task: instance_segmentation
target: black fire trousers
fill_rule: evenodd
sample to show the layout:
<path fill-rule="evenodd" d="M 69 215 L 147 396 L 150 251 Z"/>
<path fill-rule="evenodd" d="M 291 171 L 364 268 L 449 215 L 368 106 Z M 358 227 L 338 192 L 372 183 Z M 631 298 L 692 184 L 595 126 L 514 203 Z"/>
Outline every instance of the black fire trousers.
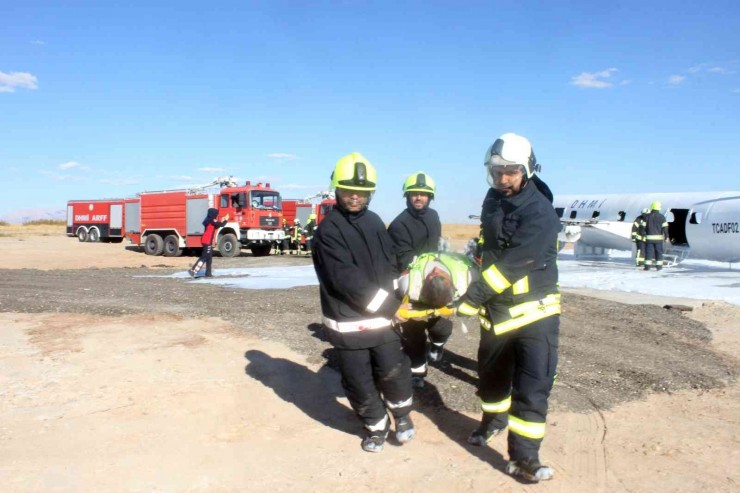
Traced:
<path fill-rule="evenodd" d="M 500 403 L 511 397 L 510 410 L 489 414 L 498 428 L 502 428 L 509 425 L 508 448 L 511 461 L 526 458 L 537 458 L 543 436 L 534 439 L 521 433 L 523 427 L 541 427 L 543 435 L 548 406 L 548 399 L 555 379 L 558 357 L 559 333 L 560 316 L 554 315 L 531 323 L 523 327 L 497 336 L 492 330 L 481 329 L 481 339 L 478 352 L 479 394 L 483 403 Z M 521 432 L 516 432 L 509 421 L 514 420 L 521 424 L 517 428 Z"/>
<path fill-rule="evenodd" d="M 427 353 L 426 349 L 427 337 L 427 332 L 431 343 L 444 344 L 448 340 L 452 333 L 452 321 L 439 317 L 433 317 L 425 321 L 409 320 L 401 325 L 402 331 L 402 343 L 403 349 L 410 359 L 411 365 L 411 371 L 414 376 L 426 376 L 427 372 Z"/>
<path fill-rule="evenodd" d="M 364 349 L 337 349 L 343 388 L 352 408 L 366 426 L 374 426 L 387 415 L 388 408 L 396 419 L 408 415 L 411 409 L 412 399 L 411 377 L 408 359 L 403 352 L 400 343 L 396 340 L 375 347 Z"/>
<path fill-rule="evenodd" d="M 213 247 L 210 245 L 204 245 L 202 251 L 200 258 L 196 262 L 191 269 L 197 274 L 205 263 L 206 271 L 205 276 L 212 276 L 212 263 Z"/>
<path fill-rule="evenodd" d="M 648 241 L 646 244 L 645 267 L 648 268 L 651 266 L 655 266 L 657 268 L 663 268 L 663 261 L 664 245 L 662 241 L 658 242 L 654 242 Z"/>

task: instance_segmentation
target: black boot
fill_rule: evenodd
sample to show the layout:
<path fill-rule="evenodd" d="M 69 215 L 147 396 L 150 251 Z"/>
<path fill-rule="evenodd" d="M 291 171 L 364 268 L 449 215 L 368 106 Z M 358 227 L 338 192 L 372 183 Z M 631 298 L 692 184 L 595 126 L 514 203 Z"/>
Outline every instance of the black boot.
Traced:
<path fill-rule="evenodd" d="M 525 458 L 515 461 L 509 461 L 506 467 L 506 473 L 513 476 L 521 476 L 528 480 L 535 482 L 552 479 L 554 472 L 552 468 L 541 464 L 537 458 Z"/>
<path fill-rule="evenodd" d="M 361 446 L 364 451 L 376 453 L 382 451 L 384 446 L 385 440 L 387 438 L 390 428 L 390 420 L 387 415 L 384 419 L 385 421 L 385 425 L 383 429 L 377 430 L 367 430 L 367 435 L 361 443 Z"/>
<path fill-rule="evenodd" d="M 478 428 L 471 433 L 467 440 L 470 444 L 478 446 L 483 446 L 487 444 L 490 439 L 499 434 L 505 429 L 505 424 L 504 426 L 499 422 L 495 421 L 495 415 L 491 414 L 485 414 L 485 412 Z"/>
<path fill-rule="evenodd" d="M 410 441 L 415 437 L 416 433 L 413 423 L 409 415 L 404 416 L 396 419 L 396 428 L 395 435 L 398 442 L 402 444 L 406 443 Z"/>

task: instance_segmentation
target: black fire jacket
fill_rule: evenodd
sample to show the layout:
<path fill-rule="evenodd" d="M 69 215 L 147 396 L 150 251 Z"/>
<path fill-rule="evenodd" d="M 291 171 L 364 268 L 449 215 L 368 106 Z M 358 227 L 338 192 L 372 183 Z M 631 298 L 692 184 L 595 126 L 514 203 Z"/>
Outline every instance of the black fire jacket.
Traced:
<path fill-rule="evenodd" d="M 494 323 L 511 318 L 508 308 L 529 301 L 541 300 L 548 295 L 558 293 L 557 246 L 557 237 L 561 227 L 558 217 L 549 199 L 530 181 L 520 193 L 509 198 L 503 197 L 493 189 L 489 189 L 483 204 L 481 218 L 483 239 L 482 256 L 482 269 L 483 279 L 471 284 L 463 301 L 473 307 L 485 306 L 489 319 Z"/>
<path fill-rule="evenodd" d="M 645 237 L 647 242 L 655 243 L 662 242 L 668 238 L 668 224 L 664 215 L 657 211 L 653 210 L 649 214 L 645 215 Z"/>
<path fill-rule="evenodd" d="M 312 247 L 313 262 L 320 284 L 320 297 L 324 324 L 329 341 L 338 348 L 353 349 L 373 347 L 400 338 L 391 327 L 391 319 L 401 304 L 394 292 L 394 281 L 398 274 L 395 268 L 392 243 L 383 223 L 377 214 L 368 210 L 353 215 L 336 207 L 322 220 L 321 227 L 317 228 Z"/>
<path fill-rule="evenodd" d="M 439 217 L 435 210 L 428 208 L 418 212 L 409 206 L 398 215 L 389 226 L 388 231 L 393 241 L 396 255 L 396 266 L 399 271 L 406 270 L 414 257 L 426 253 L 437 251 L 441 234 L 441 225 Z"/>

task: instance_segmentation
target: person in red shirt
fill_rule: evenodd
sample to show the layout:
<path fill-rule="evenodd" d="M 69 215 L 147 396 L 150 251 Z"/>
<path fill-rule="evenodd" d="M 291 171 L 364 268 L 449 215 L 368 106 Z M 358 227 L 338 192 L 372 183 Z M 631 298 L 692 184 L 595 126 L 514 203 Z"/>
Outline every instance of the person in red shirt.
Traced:
<path fill-rule="evenodd" d="M 211 269 L 212 264 L 213 242 L 216 230 L 222 227 L 227 223 L 229 216 L 227 213 L 222 220 L 217 222 L 218 210 L 214 208 L 209 208 L 206 217 L 202 223 L 205 228 L 202 236 L 201 241 L 203 247 L 201 255 L 192 268 L 188 270 L 189 275 L 194 278 L 205 263 L 206 269 L 205 277 L 213 277 Z"/>

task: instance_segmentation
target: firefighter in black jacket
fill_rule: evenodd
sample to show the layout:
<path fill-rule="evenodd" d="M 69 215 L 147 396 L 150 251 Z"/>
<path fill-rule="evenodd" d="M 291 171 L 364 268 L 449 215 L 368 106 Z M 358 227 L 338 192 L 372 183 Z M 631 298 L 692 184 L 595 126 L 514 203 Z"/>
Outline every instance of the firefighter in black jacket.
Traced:
<path fill-rule="evenodd" d="M 652 265 L 658 270 L 662 270 L 663 266 L 664 241 L 668 240 L 668 223 L 664 215 L 660 213 L 661 206 L 660 202 L 654 201 L 651 205 L 651 210 L 645 217 L 645 234 L 646 250 L 644 270 L 648 271 Z"/>
<path fill-rule="evenodd" d="M 649 207 L 642 210 L 640 215 L 636 217 L 634 221 L 633 221 L 631 233 L 632 240 L 635 244 L 636 250 L 635 262 L 637 267 L 641 267 L 644 266 L 645 260 L 645 224 L 646 226 L 645 217 L 650 211 Z"/>
<path fill-rule="evenodd" d="M 363 422 L 367 433 L 360 446 L 367 452 L 380 452 L 390 428 L 389 410 L 395 421 L 397 440 L 402 444 L 415 437 L 415 429 L 409 416 L 412 402 L 411 376 L 408 359 L 402 350 L 399 336 L 392 326 L 405 320 L 396 313 L 402 304 L 394 294 L 394 281 L 398 275 L 394 263 L 392 242 L 381 219 L 367 207 L 376 186 L 376 170 L 360 153 L 353 153 L 338 160 L 332 175 L 332 188 L 336 189 L 337 206 L 326 215 L 316 233 L 312 247 L 312 257 L 319 282 L 323 324 L 329 342 L 336 348 L 345 392 L 354 411 Z"/>
<path fill-rule="evenodd" d="M 406 209 L 397 216 L 389 226 L 388 231 L 394 243 L 397 269 L 401 272 L 407 270 L 414 258 L 424 253 L 434 252 L 438 250 L 441 234 L 441 224 L 437 212 L 429 207 L 436 191 L 434 180 L 424 172 L 415 172 L 404 182 L 403 191 L 406 202 Z M 437 317 L 432 317 L 427 320 L 410 320 L 402 324 L 403 346 L 411 361 L 412 381 L 413 386 L 419 388 L 423 387 L 427 369 L 427 357 L 434 362 L 438 362 L 442 359 L 443 347 L 452 332 L 452 324 L 450 320 Z M 429 351 L 427 354 L 427 331 L 430 339 Z"/>
<path fill-rule="evenodd" d="M 557 238 L 561 225 L 551 203 L 552 195 L 548 187 L 534 173 L 540 169 L 528 139 L 508 132 L 497 139 L 489 149 L 484 161 L 491 187 L 484 200 L 481 217 L 483 239 L 481 280 L 472 284 L 457 306 L 458 316 L 480 315 L 481 337 L 478 353 L 479 394 L 483 415 L 480 425 L 467 440 L 471 444 L 482 445 L 508 426 L 508 450 L 510 459 L 506 467 L 506 473 L 536 481 L 552 479 L 553 469 L 539 462 L 539 449 L 544 436 L 548 399 L 556 373 L 559 332 L 560 297 L 558 293 Z"/>

